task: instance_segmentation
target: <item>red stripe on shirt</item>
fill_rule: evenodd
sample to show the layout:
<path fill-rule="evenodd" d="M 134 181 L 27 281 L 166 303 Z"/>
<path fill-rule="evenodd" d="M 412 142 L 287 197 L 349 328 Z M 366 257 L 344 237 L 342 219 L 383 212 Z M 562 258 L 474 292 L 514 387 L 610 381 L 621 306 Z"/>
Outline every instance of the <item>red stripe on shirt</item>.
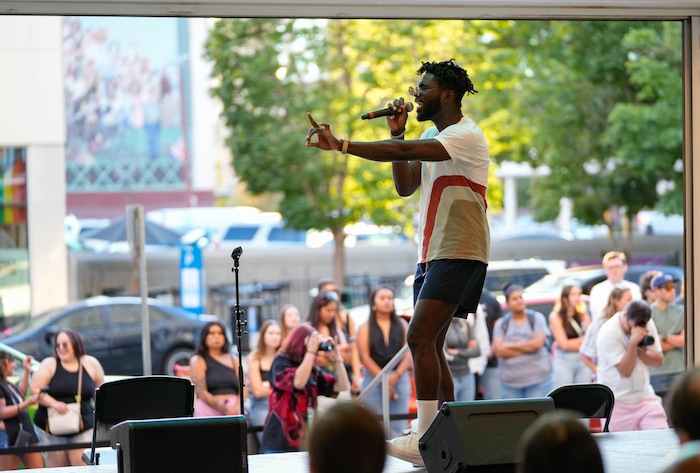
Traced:
<path fill-rule="evenodd" d="M 440 176 L 434 181 L 426 216 L 426 221 L 423 238 L 422 261 L 426 260 L 428 247 L 434 228 L 438 208 L 442 194 L 447 187 L 458 186 L 468 187 L 482 197 L 484 204 L 484 209 L 487 209 L 486 192 L 487 188 L 468 179 L 465 176 L 455 175 L 449 176 Z"/>

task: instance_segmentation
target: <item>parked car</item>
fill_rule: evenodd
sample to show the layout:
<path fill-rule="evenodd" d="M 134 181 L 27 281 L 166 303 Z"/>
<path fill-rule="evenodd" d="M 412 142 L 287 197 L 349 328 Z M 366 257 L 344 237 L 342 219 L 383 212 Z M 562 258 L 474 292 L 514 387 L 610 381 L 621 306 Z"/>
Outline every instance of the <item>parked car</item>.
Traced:
<path fill-rule="evenodd" d="M 71 328 L 81 334 L 87 353 L 98 358 L 107 374 L 114 375 L 136 375 L 143 374 L 142 354 L 141 297 L 116 297 L 98 296 L 30 318 L 3 331 L 0 341 L 4 344 L 31 355 L 38 361 L 54 354 L 53 340 L 55 335 L 60 329 Z M 216 318 L 212 315 L 197 315 L 150 298 L 148 302 L 150 325 L 152 369 L 153 374 L 175 374 L 176 365 L 187 365 L 197 342 L 201 330 L 205 323 Z"/>
<path fill-rule="evenodd" d="M 571 268 L 561 272 L 545 276 L 539 280 L 526 287 L 524 293 L 531 293 L 560 292 L 562 287 L 566 285 L 577 285 L 581 287 L 583 294 L 589 294 L 592 287 L 596 284 L 606 279 L 604 269 L 598 265 L 590 265 Z M 638 284 L 641 276 L 648 271 L 655 270 L 666 272 L 672 274 L 680 280 L 684 280 L 684 271 L 681 267 L 661 265 L 629 265 L 628 270 L 624 277 L 627 280 Z"/>
<path fill-rule="evenodd" d="M 512 283 L 525 287 L 531 284 L 547 275 L 557 273 L 563 271 L 566 267 L 566 262 L 562 260 L 548 260 L 531 258 L 533 259 L 511 260 L 500 260 L 490 261 L 487 270 L 484 288 L 494 294 L 501 294 L 504 283 Z"/>

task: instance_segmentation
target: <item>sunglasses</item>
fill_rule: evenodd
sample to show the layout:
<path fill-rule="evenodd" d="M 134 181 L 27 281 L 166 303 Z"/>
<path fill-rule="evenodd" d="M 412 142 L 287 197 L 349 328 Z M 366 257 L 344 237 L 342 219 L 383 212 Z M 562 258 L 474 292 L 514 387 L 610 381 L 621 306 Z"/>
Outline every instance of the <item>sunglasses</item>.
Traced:
<path fill-rule="evenodd" d="M 677 285 L 674 283 L 667 283 L 660 287 L 668 291 L 674 290 L 674 292 L 677 288 Z"/>
<path fill-rule="evenodd" d="M 69 343 L 67 342 L 57 342 L 55 346 L 57 347 L 55 348 L 64 348 L 64 349 L 69 347 Z"/>

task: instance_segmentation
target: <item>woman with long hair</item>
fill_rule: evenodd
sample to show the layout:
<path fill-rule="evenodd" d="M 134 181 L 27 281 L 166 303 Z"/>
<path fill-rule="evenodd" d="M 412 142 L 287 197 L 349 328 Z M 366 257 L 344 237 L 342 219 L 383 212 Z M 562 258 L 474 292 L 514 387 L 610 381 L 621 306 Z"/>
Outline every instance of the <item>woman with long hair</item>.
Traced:
<path fill-rule="evenodd" d="M 265 423 L 261 448 L 261 453 L 276 453 L 292 451 L 298 451 L 309 420 L 309 413 L 315 409 L 318 395 L 333 397 L 339 392 L 348 389 L 349 383 L 342 359 L 331 337 L 324 336 L 308 324 L 300 324 L 290 333 L 273 361 L 270 377 L 271 392 L 269 401 L 270 409 Z M 336 367 L 335 375 L 325 372 L 317 366 L 316 359 L 322 347 Z"/>
<path fill-rule="evenodd" d="M 269 410 L 270 382 L 270 372 L 273 361 L 281 345 L 282 339 L 280 325 L 276 320 L 266 320 L 261 326 L 259 339 L 255 349 L 247 356 L 248 373 L 250 396 L 250 407 L 248 411 L 248 419 L 251 427 L 262 427 Z M 258 440 L 262 442 L 262 432 L 257 432 Z"/>
<path fill-rule="evenodd" d="M 336 326 L 338 330 L 342 331 L 347 341 L 346 345 L 340 347 L 340 353 L 343 358 L 346 369 L 348 373 L 351 384 L 351 391 L 353 395 L 359 394 L 361 387 L 361 380 L 362 376 L 360 359 L 358 349 L 356 344 L 357 330 L 353 319 L 345 308 L 342 303 L 342 294 L 335 283 L 332 279 L 322 278 L 317 285 L 318 294 L 326 293 L 330 296 L 337 295 L 338 309 L 336 313 Z"/>
<path fill-rule="evenodd" d="M 104 370 L 96 358 L 86 354 L 82 340 L 77 332 L 71 329 L 61 329 L 54 338 L 54 356 L 44 359 L 32 377 L 31 388 L 32 395 L 39 395 L 39 406 L 34 417 L 35 431 L 42 445 L 72 444 L 90 442 L 92 438 L 92 429 L 94 418 L 93 404 L 95 391 L 104 381 Z M 55 435 L 51 433 L 48 418 L 48 408 L 53 408 L 61 414 L 69 412 L 67 404 L 76 402 L 80 398 L 81 420 L 81 429 L 77 433 L 65 435 Z M 49 451 L 45 453 L 46 467 L 78 466 L 85 464 L 82 459 L 83 448 L 69 450 Z"/>
<path fill-rule="evenodd" d="M 402 349 L 406 342 L 407 323 L 395 313 L 393 290 L 387 287 L 379 287 L 370 294 L 370 313 L 368 321 L 362 324 L 358 330 L 357 345 L 364 372 L 362 386 L 364 390 L 394 356 Z M 407 414 L 411 389 L 408 373 L 412 366 L 412 361 L 409 351 L 391 372 L 387 379 L 389 386 L 389 406 L 390 414 Z M 378 414 L 382 414 L 382 390 L 380 384 L 367 393 L 364 402 L 366 407 Z M 406 423 L 405 421 L 392 421 L 392 436 L 400 435 Z"/>
<path fill-rule="evenodd" d="M 336 293 L 332 292 L 322 292 L 312 301 L 307 318 L 307 322 L 323 336 L 332 339 L 340 354 L 348 348 L 347 340 L 342 330 L 338 327 L 337 320 L 337 313 L 340 308 L 339 300 Z M 335 364 L 323 351 L 318 354 L 317 361 L 317 366 L 331 374 L 335 373 Z"/>
<path fill-rule="evenodd" d="M 301 317 L 299 309 L 295 306 L 291 304 L 287 304 L 282 307 L 279 315 L 280 321 L 281 334 L 282 338 L 281 337 L 282 343 L 286 339 L 288 335 L 301 321 Z"/>
<path fill-rule="evenodd" d="M 584 338 L 585 333 L 590 325 L 590 318 L 585 309 L 585 304 L 581 299 L 582 289 L 577 285 L 567 285 L 562 288 L 559 298 L 549 318 L 549 326 L 556 345 L 553 362 L 553 387 L 576 383 L 591 383 L 592 373 L 579 356 L 579 350 Z"/>
<path fill-rule="evenodd" d="M 618 312 L 622 311 L 633 298 L 630 288 L 626 286 L 618 285 L 613 288 L 609 296 L 607 304 L 603 310 L 602 316 L 592 322 L 590 327 L 587 331 L 579 350 L 579 354 L 581 359 L 594 375 L 597 373 L 597 346 L 596 339 L 602 325 Z"/>
<path fill-rule="evenodd" d="M 190 360 L 190 377 L 195 386 L 197 398 L 194 413 L 195 417 L 208 417 L 226 415 L 240 415 L 240 390 L 238 376 L 239 363 L 231 352 L 231 346 L 225 325 L 219 321 L 213 321 L 205 324 L 200 333 L 200 337 L 194 354 Z"/>
<path fill-rule="evenodd" d="M 32 405 L 37 404 L 40 394 L 33 394 L 25 399 L 27 393 L 29 372 L 31 368 L 31 357 L 24 358 L 23 367 L 23 375 L 18 385 L 11 384 L 7 378 L 14 373 L 15 359 L 7 352 L 0 349 L 0 449 L 16 446 L 18 447 L 37 446 L 39 441 L 34 429 L 27 408 Z M 44 464 L 41 452 L 29 452 L 20 455 L 14 454 L 8 454 L 0 455 L 0 470 L 19 470 L 20 459 L 26 468 L 43 468 Z M 23 436 L 27 437 L 26 444 L 16 445 Z"/>

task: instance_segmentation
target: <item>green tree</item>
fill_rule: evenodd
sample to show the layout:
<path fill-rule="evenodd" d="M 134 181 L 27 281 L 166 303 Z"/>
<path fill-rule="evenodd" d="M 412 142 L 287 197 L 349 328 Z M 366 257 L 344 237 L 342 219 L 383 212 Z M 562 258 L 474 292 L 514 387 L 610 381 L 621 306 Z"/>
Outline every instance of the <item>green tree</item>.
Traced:
<path fill-rule="evenodd" d="M 511 111 L 512 130 L 524 139 L 512 139 L 504 135 L 499 138 L 515 145 L 496 158 L 530 162 L 533 166 L 546 165 L 552 170 L 549 176 L 537 180 L 532 187 L 532 202 L 536 218 L 542 221 L 554 219 L 559 211 L 559 201 L 563 196 L 571 199 L 574 206 L 574 216 L 588 224 L 605 223 L 610 226 L 614 244 L 630 251 L 632 234 L 628 222 L 616 222 L 608 217 L 617 213 L 634 215 L 641 209 L 654 207 L 660 200 L 665 210 L 678 212 L 682 201 L 681 171 L 678 167 L 682 151 L 682 102 L 680 22 L 585 21 L 519 21 L 492 33 L 494 47 L 519 51 L 521 60 L 509 73 L 520 78 L 510 94 L 518 96 L 498 101 L 497 106 Z M 671 190 L 659 198 L 656 187 L 661 179 L 671 182 Z M 614 230 L 625 230 L 627 237 L 624 243 L 615 240 L 616 234 Z"/>
<path fill-rule="evenodd" d="M 457 57 L 465 64 L 480 57 L 477 53 L 478 35 L 461 21 L 419 21 L 391 22 L 376 20 L 352 20 L 320 21 L 273 19 L 225 19 L 215 22 L 206 45 L 206 55 L 213 63 L 213 76 L 217 82 L 211 91 L 223 104 L 222 116 L 230 134 L 227 143 L 233 152 L 233 168 L 252 194 L 277 193 L 281 195 L 279 209 L 291 227 L 299 229 L 331 229 L 335 244 L 335 278 L 341 285 L 344 280 L 344 226 L 368 217 L 378 224 L 401 224 L 410 234 L 412 219 L 417 210 L 417 198 L 403 199 L 396 196 L 389 164 L 380 164 L 337 153 L 326 153 L 304 148 L 304 138 L 309 126 L 305 113 L 310 110 L 319 122 L 330 122 L 336 135 L 359 141 L 387 139 L 387 130 L 382 121 L 365 122 L 358 119 L 367 108 L 380 108 L 398 96 L 418 79 L 415 73 L 422 60 L 441 60 Z M 446 38 L 459 47 L 446 58 L 444 51 Z M 411 121 L 407 133 L 417 136 L 423 126 Z M 491 207 L 498 207 L 497 193 L 491 193 Z"/>

